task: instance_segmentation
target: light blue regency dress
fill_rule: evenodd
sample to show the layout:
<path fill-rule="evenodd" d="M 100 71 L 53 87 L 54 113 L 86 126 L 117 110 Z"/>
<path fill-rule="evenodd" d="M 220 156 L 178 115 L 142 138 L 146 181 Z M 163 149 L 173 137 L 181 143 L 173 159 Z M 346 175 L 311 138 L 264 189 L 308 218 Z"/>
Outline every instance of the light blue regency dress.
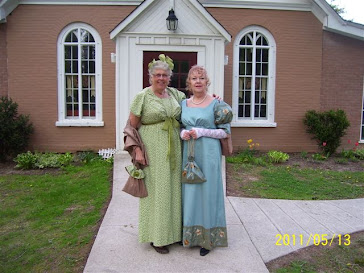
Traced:
<path fill-rule="evenodd" d="M 207 181 L 200 184 L 192 184 L 182 183 L 182 190 L 183 222 L 183 246 L 188 247 L 199 246 L 209 250 L 215 247 L 225 247 L 228 245 L 224 202 L 224 195 L 221 168 L 221 157 L 222 157 L 220 140 L 208 137 L 199 137 L 195 142 L 195 161 L 205 175 Z M 182 113 L 181 120 L 184 127 L 188 130 L 194 127 L 213 129 L 218 129 L 215 123 L 217 106 L 222 103 L 217 100 L 213 100 L 207 107 L 201 108 L 188 107 L 186 99 L 182 103 Z M 183 166 L 187 163 L 188 141 L 183 141 Z M 220 128 L 224 128 L 226 132 L 230 134 L 230 124 L 225 124 Z"/>
<path fill-rule="evenodd" d="M 170 98 L 158 98 L 150 88 L 146 88 L 137 94 L 131 106 L 131 112 L 135 115 L 141 118 L 142 125 L 139 129 L 139 133 L 145 146 L 149 162 L 149 165 L 143 169 L 145 176 L 144 180 L 147 188 L 148 196 L 140 199 L 139 208 L 139 242 L 144 243 L 149 242 L 153 242 L 154 246 L 164 246 L 181 241 L 182 236 L 181 189 L 181 168 L 182 164 L 181 145 L 179 134 L 180 132 L 180 125 L 178 121 L 180 119 L 181 109 L 180 103 L 185 98 L 185 94 L 173 88 L 166 88 Z"/>

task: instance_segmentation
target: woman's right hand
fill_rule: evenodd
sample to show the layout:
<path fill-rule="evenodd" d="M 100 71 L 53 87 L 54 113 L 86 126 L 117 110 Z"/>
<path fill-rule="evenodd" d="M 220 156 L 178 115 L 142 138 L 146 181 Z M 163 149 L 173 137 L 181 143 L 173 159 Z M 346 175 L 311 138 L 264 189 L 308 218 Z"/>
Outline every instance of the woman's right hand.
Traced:
<path fill-rule="evenodd" d="M 135 150 L 135 158 L 136 162 L 137 162 L 143 165 L 146 165 L 146 163 L 144 155 L 141 149 L 139 148 L 141 147 L 136 147 Z"/>

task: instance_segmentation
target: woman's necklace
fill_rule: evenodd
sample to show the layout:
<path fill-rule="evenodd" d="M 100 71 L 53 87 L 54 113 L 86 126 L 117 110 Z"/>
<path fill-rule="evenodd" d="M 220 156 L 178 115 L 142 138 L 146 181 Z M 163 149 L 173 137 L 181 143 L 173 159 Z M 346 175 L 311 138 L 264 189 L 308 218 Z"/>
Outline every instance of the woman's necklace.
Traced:
<path fill-rule="evenodd" d="M 191 102 L 196 105 L 199 105 L 203 103 L 207 97 L 207 93 L 204 98 L 199 102 L 195 103 L 197 102 L 194 102 L 194 96 L 192 97 Z"/>

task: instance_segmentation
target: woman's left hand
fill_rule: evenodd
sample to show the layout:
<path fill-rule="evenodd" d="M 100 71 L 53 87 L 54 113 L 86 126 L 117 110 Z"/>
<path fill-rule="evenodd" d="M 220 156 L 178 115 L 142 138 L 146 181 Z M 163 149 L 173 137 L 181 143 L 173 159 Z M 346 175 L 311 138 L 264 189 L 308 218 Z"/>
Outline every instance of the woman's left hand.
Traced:
<path fill-rule="evenodd" d="M 192 129 L 189 131 L 190 136 L 194 139 L 197 139 L 198 138 L 198 134 L 197 134 L 196 130 Z"/>
<path fill-rule="evenodd" d="M 190 131 L 186 130 L 183 129 L 181 133 L 181 138 L 184 140 L 189 140 L 191 136 L 190 135 Z"/>
<path fill-rule="evenodd" d="M 213 94 L 213 97 L 218 100 L 221 101 L 222 99 L 219 95 Z"/>

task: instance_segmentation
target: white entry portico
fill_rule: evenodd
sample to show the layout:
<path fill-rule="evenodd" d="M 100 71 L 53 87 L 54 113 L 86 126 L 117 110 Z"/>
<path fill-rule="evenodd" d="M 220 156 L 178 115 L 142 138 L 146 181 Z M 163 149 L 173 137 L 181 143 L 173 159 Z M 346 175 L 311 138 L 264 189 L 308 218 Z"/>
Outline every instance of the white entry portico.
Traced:
<path fill-rule="evenodd" d="M 210 91 L 223 97 L 224 80 L 225 44 L 231 41 L 231 36 L 205 9 L 197 0 L 146 0 L 124 20 L 111 31 L 110 36 L 116 43 L 116 149 L 123 149 L 123 135 L 122 131 L 128 119 L 130 104 L 136 94 L 142 90 L 143 86 L 143 64 L 143 51 L 164 51 L 168 56 L 168 52 L 197 52 L 197 64 L 204 66 L 207 70 L 211 81 Z M 178 27 L 176 31 L 169 31 L 166 26 L 166 19 L 172 7 L 178 19 Z"/>

